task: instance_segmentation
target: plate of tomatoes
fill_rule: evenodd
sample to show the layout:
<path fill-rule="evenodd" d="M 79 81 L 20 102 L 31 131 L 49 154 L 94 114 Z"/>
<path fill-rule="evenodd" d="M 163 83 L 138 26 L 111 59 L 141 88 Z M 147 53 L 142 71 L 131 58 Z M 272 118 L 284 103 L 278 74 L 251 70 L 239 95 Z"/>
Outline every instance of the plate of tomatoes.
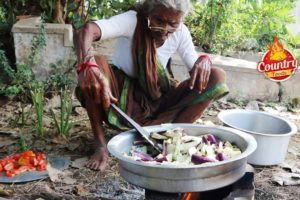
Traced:
<path fill-rule="evenodd" d="M 31 150 L 28 150 L 23 152 L 7 156 L 1 159 L 0 160 L 0 183 L 16 183 L 32 181 L 41 179 L 49 177 L 47 170 L 47 165 L 51 165 L 51 167 L 60 170 L 64 170 L 69 166 L 70 162 L 69 160 L 63 157 L 46 155 L 41 152 L 35 152 Z"/>

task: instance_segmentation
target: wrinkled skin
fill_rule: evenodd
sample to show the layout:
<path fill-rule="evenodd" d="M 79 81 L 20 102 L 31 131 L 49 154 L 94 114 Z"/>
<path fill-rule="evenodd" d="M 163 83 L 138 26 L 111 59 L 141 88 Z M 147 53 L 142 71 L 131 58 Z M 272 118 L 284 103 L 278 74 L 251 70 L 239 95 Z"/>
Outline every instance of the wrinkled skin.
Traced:
<path fill-rule="evenodd" d="M 209 58 L 207 57 L 199 57 L 194 66 L 190 72 L 190 77 L 191 75 L 190 82 L 190 88 L 193 89 L 195 88 L 199 93 L 206 89 L 210 76 L 211 72 L 212 64 Z"/>
<path fill-rule="evenodd" d="M 90 168 L 90 169 L 103 171 L 107 167 L 108 157 L 107 143 L 105 137 L 105 132 L 102 123 L 104 120 L 104 110 L 108 109 L 111 103 L 116 103 L 117 99 L 112 95 L 108 81 L 98 67 L 90 67 L 80 72 L 78 76 L 78 82 L 85 99 L 87 112 L 89 117 L 95 139 L 97 142 L 97 147 L 94 154 L 86 164 L 86 167 Z M 172 32 L 173 29 L 178 27 L 182 19 L 182 13 L 177 11 L 160 6 L 154 9 L 148 16 L 152 18 L 150 25 L 154 27 L 157 26 L 163 27 L 167 30 L 155 31 L 148 30 L 155 41 L 155 44 L 157 48 L 163 45 L 166 40 Z M 90 50 L 92 42 L 100 38 L 101 40 L 101 29 L 96 24 L 89 22 L 80 29 L 74 32 L 74 45 L 76 50 L 78 62 L 80 64 L 89 61 L 95 62 L 94 56 L 90 54 Z M 190 88 L 195 89 L 199 92 L 203 91 L 207 86 L 211 71 L 211 62 L 206 58 L 196 60 L 194 67 L 191 71 Z M 186 122 L 191 123 L 189 120 L 191 116 L 190 113 L 193 109 L 204 110 L 210 102 L 204 102 L 203 104 L 190 106 L 182 111 L 179 117 L 173 122 L 184 123 Z"/>

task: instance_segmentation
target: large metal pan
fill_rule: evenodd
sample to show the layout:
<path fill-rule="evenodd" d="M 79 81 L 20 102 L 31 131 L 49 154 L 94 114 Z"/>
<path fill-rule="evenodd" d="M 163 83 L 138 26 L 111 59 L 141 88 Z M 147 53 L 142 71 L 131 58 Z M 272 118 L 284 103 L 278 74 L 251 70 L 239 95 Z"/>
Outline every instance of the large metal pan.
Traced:
<path fill-rule="evenodd" d="M 140 135 L 134 130 L 124 132 L 114 137 L 109 141 L 108 146 L 109 152 L 118 159 L 120 167 L 120 174 L 124 179 L 133 184 L 147 189 L 164 192 L 176 193 L 200 191 L 205 191 L 223 187 L 235 182 L 244 175 L 248 156 L 255 151 L 257 145 L 255 140 L 252 136 L 237 130 L 231 128 L 215 126 L 207 126 L 188 124 L 170 124 L 166 125 L 152 126 L 145 127 L 148 132 L 167 130 L 180 127 L 184 129 L 187 133 L 187 134 L 196 136 L 209 133 L 213 134 L 222 140 L 227 140 L 237 145 L 242 150 L 242 154 L 234 158 L 219 162 L 209 163 L 202 165 L 192 165 L 188 166 L 184 165 L 181 166 L 153 164 L 130 159 L 124 156 L 125 152 L 129 153 L 134 140 L 140 138 Z"/>

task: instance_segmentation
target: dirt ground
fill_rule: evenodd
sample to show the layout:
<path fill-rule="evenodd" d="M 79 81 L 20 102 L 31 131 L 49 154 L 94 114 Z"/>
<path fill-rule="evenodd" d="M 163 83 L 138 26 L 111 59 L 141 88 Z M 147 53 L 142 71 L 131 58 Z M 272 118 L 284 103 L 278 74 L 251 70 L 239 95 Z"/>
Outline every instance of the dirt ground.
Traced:
<path fill-rule="evenodd" d="M 28 106 L 26 108 L 29 114 L 24 127 L 20 128 L 20 121 L 17 125 L 17 128 L 11 128 L 20 113 L 21 109 L 20 103 L 8 101 L 0 101 L 0 157 L 17 152 L 20 148 L 20 132 L 24 135 L 28 144 L 32 149 L 42 151 L 49 155 L 58 155 L 63 156 L 71 160 L 71 165 L 61 173 L 53 177 L 31 182 L 14 184 L 0 184 L 0 200 L 5 199 L 35 200 L 50 199 L 85 199 L 124 200 L 140 200 L 144 199 L 144 189 L 128 184 L 119 174 L 117 160 L 110 155 L 109 164 L 106 171 L 102 172 L 94 171 L 87 169 L 83 166 L 84 162 L 93 151 L 94 143 L 88 119 L 84 109 L 76 102 L 74 103 L 72 116 L 77 125 L 71 131 L 70 136 L 65 138 L 57 136 L 55 128 L 49 112 L 49 108 L 59 108 L 59 100 L 54 98 L 46 102 L 44 119 L 45 133 L 44 138 L 40 138 L 35 135 L 35 117 L 34 110 Z M 300 199 L 300 189 L 299 191 L 300 178 L 295 177 L 287 180 L 285 178 L 293 172 L 300 177 L 300 134 L 299 132 L 291 138 L 285 166 L 258 167 L 254 165 L 255 171 L 255 199 L 260 200 L 293 200 Z M 195 122 L 201 124 L 212 124 L 221 125 L 221 122 L 216 118 L 219 111 L 226 109 L 245 108 L 246 104 L 236 102 L 231 102 L 223 100 L 213 103 L 200 119 Z M 292 112 L 287 111 L 284 105 L 264 102 L 258 102 L 260 110 L 267 111 L 286 118 L 293 122 L 300 128 L 300 109 L 297 109 Z M 120 132 L 107 128 L 107 138 L 108 140 Z M 275 178 L 277 174 L 281 174 L 280 178 Z M 283 180 L 283 187 L 281 184 Z"/>

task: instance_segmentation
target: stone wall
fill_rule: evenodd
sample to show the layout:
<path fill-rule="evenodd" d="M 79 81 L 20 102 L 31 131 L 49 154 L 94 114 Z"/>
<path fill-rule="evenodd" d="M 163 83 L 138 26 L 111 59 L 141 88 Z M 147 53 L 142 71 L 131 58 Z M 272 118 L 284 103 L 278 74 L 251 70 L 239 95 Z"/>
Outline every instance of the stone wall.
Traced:
<path fill-rule="evenodd" d="M 45 28 L 47 33 L 47 44 L 45 48 L 40 52 L 41 57 L 40 62 L 32 67 L 32 68 L 38 79 L 45 79 L 49 74 L 51 70 L 50 65 L 55 64 L 61 67 L 66 67 L 66 68 L 70 65 L 71 61 L 76 59 L 73 49 L 73 35 L 72 26 L 67 24 L 45 24 Z M 30 18 L 28 19 L 20 20 L 13 26 L 12 30 L 14 38 L 15 51 L 16 59 L 18 64 L 28 64 L 29 55 L 31 54 L 32 39 L 38 34 L 39 30 L 40 22 L 40 18 Z M 58 65 L 58 63 L 63 63 Z"/>

